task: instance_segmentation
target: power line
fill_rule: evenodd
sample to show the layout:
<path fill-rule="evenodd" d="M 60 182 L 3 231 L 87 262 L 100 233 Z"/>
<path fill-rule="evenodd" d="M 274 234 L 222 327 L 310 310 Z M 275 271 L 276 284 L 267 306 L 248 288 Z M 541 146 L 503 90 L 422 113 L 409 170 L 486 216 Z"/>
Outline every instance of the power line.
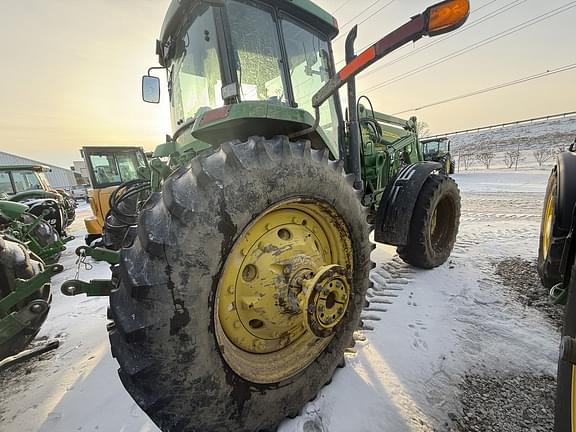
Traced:
<path fill-rule="evenodd" d="M 340 26 L 341 29 L 345 28 L 345 27 L 351 23 L 356 19 L 362 15 L 382 0 L 376 0 L 372 3 L 365 9 L 361 12 L 350 19 Z M 334 41 L 342 37 L 342 35 L 337 37 Z"/>
<path fill-rule="evenodd" d="M 332 15 L 334 15 L 342 9 L 347 5 L 349 4 L 349 2 L 348 0 L 344 0 L 340 6 L 332 12 Z"/>
<path fill-rule="evenodd" d="M 515 0 L 481 17 L 457 31 L 448 34 L 441 38 L 428 43 L 404 55 L 382 65 L 366 73 L 361 77 L 364 78 L 401 61 L 416 54 L 456 36 L 471 29 L 504 13 L 527 2 L 529 0 Z"/>
<path fill-rule="evenodd" d="M 472 15 L 485 8 L 496 2 L 502 0 L 491 0 L 491 1 L 472 11 L 471 14 Z M 374 43 L 371 43 L 364 46 L 357 51 L 361 52 L 372 45 Z M 345 59 L 341 59 L 335 63 L 337 67 L 340 64 L 345 63 Z M 366 18 L 362 23 L 376 15 L 378 11 Z M 465 30 L 471 26 L 467 24 L 461 31 Z M 514 3 L 520 0 L 514 0 L 510 3 Z M 493 12 L 496 12 L 503 8 L 500 8 Z M 489 15 L 489 14 L 479 19 L 479 20 Z M 450 34 L 459 33 L 460 31 L 456 32 Z M 447 37 L 445 37 L 439 40 L 443 40 Z M 407 47 L 408 45 L 404 46 Z M 522 1 L 528 1 L 524 0 Z M 336 39 L 343 35 L 340 36 Z"/>
<path fill-rule="evenodd" d="M 363 92 L 368 93 L 390 85 L 443 63 L 496 41 L 530 27 L 575 7 L 576 7 L 576 1 L 572 1 L 564 5 L 506 30 L 489 37 L 483 40 L 451 53 L 441 58 L 390 79 L 379 84 L 372 86 Z"/>
<path fill-rule="evenodd" d="M 359 23 L 355 23 L 355 25 L 360 25 L 364 23 L 374 17 L 392 4 L 396 0 L 391 0 L 385 4 L 373 13 L 365 18 L 361 21 Z M 335 38 L 334 41 L 336 41 L 341 38 L 344 37 L 344 33 Z"/>
<path fill-rule="evenodd" d="M 576 63 L 550 70 L 511 81 L 505 83 L 501 83 L 496 85 L 461 95 L 420 106 L 415 108 L 409 109 L 394 113 L 395 116 L 409 112 L 413 112 L 459 100 L 509 87 L 561 73 L 576 69 Z"/>

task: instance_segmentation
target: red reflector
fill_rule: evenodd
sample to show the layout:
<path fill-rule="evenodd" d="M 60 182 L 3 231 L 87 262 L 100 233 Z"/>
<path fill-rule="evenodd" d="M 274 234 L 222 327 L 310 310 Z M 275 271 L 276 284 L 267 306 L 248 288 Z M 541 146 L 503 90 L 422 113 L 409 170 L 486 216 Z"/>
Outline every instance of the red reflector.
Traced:
<path fill-rule="evenodd" d="M 363 52 L 359 55 L 342 69 L 339 73 L 339 78 L 343 81 L 347 80 L 351 76 L 365 65 L 376 57 L 376 51 L 374 45 Z"/>
<path fill-rule="evenodd" d="M 230 110 L 230 106 L 228 105 L 223 107 L 205 112 L 202 117 L 201 124 L 204 124 L 212 122 L 226 118 Z"/>

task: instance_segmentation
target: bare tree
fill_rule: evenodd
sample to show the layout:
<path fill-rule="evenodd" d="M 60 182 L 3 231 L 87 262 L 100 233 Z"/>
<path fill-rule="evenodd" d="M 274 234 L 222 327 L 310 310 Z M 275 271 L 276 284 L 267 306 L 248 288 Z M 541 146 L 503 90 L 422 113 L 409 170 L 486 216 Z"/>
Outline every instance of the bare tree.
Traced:
<path fill-rule="evenodd" d="M 504 161 L 505 165 L 508 169 L 512 168 L 515 164 L 517 151 L 509 151 L 505 153 L 503 161 Z"/>
<path fill-rule="evenodd" d="M 421 138 L 425 138 L 429 136 L 430 136 L 430 131 L 428 123 L 420 120 L 417 123 L 417 128 L 418 136 Z"/>
<path fill-rule="evenodd" d="M 486 169 L 489 169 L 493 159 L 494 159 L 496 155 L 494 152 L 490 151 L 483 151 L 485 152 L 481 152 L 476 155 L 476 159 L 486 167 Z"/>
<path fill-rule="evenodd" d="M 519 150 L 515 150 L 513 151 L 509 151 L 505 153 L 504 160 L 505 164 L 507 168 L 517 167 L 518 163 L 524 160 L 525 158 L 521 156 L 521 151 Z"/>
<path fill-rule="evenodd" d="M 533 153 L 534 157 L 537 162 L 539 167 L 542 167 L 543 164 L 555 156 L 555 151 L 551 149 L 537 149 L 539 150 L 534 150 Z"/>
<path fill-rule="evenodd" d="M 472 153 L 468 153 L 464 154 L 461 154 L 459 158 L 460 160 L 459 164 L 463 165 L 465 170 L 467 171 L 473 164 L 474 160 L 474 154 Z"/>

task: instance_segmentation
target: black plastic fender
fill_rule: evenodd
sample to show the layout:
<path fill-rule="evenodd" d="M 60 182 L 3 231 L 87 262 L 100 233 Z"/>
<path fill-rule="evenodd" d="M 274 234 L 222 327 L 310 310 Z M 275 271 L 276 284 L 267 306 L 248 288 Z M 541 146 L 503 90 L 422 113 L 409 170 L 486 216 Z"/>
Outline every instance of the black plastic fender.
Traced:
<path fill-rule="evenodd" d="M 376 242 L 397 246 L 407 245 L 410 228 L 412 214 L 421 189 L 429 176 L 434 171 L 443 169 L 440 163 L 427 161 L 408 165 L 400 170 L 384 191 L 375 219 L 375 231 L 374 236 Z"/>
<path fill-rule="evenodd" d="M 563 152 L 558 157 L 557 165 L 558 179 L 558 191 L 557 195 L 558 199 L 556 211 L 556 226 L 558 230 L 565 234 L 571 229 L 573 213 L 576 202 L 576 152 Z"/>

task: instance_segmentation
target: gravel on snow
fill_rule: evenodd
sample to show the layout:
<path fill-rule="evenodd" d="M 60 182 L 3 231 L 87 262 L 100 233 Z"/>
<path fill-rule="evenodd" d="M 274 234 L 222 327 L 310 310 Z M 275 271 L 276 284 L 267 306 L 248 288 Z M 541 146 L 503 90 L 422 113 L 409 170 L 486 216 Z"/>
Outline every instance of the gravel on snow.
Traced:
<path fill-rule="evenodd" d="M 515 432 L 519 431 L 540 432 L 546 432 L 553 431 L 555 389 L 556 385 L 555 378 L 550 376 L 535 376 L 527 374 L 520 375 L 467 375 L 461 385 L 462 393 L 461 399 L 463 407 L 463 415 L 457 419 L 453 414 L 453 424 L 449 430 L 455 432 Z"/>
<path fill-rule="evenodd" d="M 511 288 L 515 298 L 522 304 L 540 311 L 558 328 L 562 326 L 564 311 L 564 306 L 554 305 L 550 302 L 548 290 L 542 285 L 538 275 L 536 264 L 518 257 L 512 257 L 500 261 L 496 266 L 496 273 L 502 280 L 505 286 Z"/>

